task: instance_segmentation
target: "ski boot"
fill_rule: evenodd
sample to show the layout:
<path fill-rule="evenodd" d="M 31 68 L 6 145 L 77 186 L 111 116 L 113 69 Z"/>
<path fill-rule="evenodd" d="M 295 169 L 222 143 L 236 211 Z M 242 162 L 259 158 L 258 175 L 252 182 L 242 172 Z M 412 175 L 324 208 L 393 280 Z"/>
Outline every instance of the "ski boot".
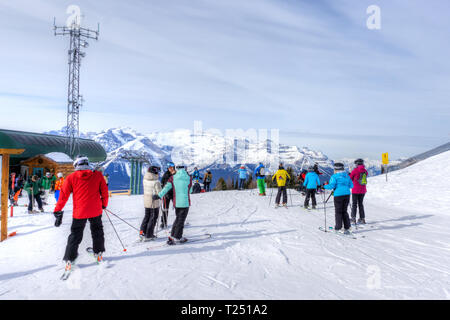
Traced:
<path fill-rule="evenodd" d="M 316 206 L 314 205 L 312 205 L 312 209 L 316 209 Z"/>
<path fill-rule="evenodd" d="M 279 204 L 275 204 L 275 209 L 279 207 Z"/>
<path fill-rule="evenodd" d="M 28 210 L 28 214 L 33 214 L 34 213 L 33 210 Z"/>
<path fill-rule="evenodd" d="M 42 208 L 39 209 L 41 213 L 44 213 L 44 209 Z"/>
<path fill-rule="evenodd" d="M 139 235 L 139 240 L 142 241 L 144 241 L 145 237 L 144 233 L 141 229 Z"/>
<path fill-rule="evenodd" d="M 345 235 L 351 235 L 351 231 L 349 229 L 345 229 L 343 233 Z"/>
<path fill-rule="evenodd" d="M 168 245 L 175 245 L 176 243 L 176 239 L 173 237 L 169 236 L 167 242 Z"/>
<path fill-rule="evenodd" d="M 182 237 L 179 241 L 179 243 L 184 243 L 188 241 L 188 239 L 184 237 Z"/>
<path fill-rule="evenodd" d="M 356 223 L 356 218 L 353 218 L 353 216 L 350 220 L 351 224 L 355 225 Z"/>
<path fill-rule="evenodd" d="M 96 259 L 97 264 L 101 264 L 103 262 L 103 258 L 102 256 L 103 252 L 99 252 L 98 254 L 94 254 L 94 258 Z"/>
<path fill-rule="evenodd" d="M 147 237 L 145 237 L 143 241 L 146 242 L 153 241 L 156 239 L 154 238 L 158 238 L 154 235 L 153 236 Z"/>
<path fill-rule="evenodd" d="M 366 223 L 364 218 L 360 218 L 359 220 L 358 218 L 358 224 L 366 224 Z"/>

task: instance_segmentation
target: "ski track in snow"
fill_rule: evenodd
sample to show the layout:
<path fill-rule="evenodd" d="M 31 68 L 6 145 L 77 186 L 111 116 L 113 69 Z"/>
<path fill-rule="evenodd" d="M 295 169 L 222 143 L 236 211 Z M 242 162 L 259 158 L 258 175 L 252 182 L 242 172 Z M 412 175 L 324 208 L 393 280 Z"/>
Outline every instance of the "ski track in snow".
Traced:
<path fill-rule="evenodd" d="M 355 240 L 318 231 L 318 227 L 324 225 L 324 212 L 319 203 L 317 210 L 307 211 L 300 207 L 304 200 L 300 193 L 291 190 L 292 202 L 288 209 L 281 208 L 275 209 L 269 205 L 269 196 L 261 197 L 252 190 L 215 192 L 192 195 L 192 205 L 187 220 L 189 224 L 185 229 L 184 236 L 212 233 L 211 238 L 174 247 L 164 246 L 148 250 L 152 243 L 134 243 L 138 233 L 125 223 L 111 215 L 112 220 L 127 249 L 123 250 L 107 218 L 103 219 L 106 243 L 105 264 L 98 266 L 83 249 L 92 245 L 88 226 L 79 250 L 80 254 L 72 274 L 67 281 L 58 280 L 63 271 L 62 259 L 71 223 L 71 202 L 66 205 L 62 227 L 55 229 L 53 214 L 27 215 L 25 207 L 15 207 L 15 217 L 10 219 L 9 232 L 18 231 L 17 235 L 0 244 L 1 263 L 0 268 L 1 299 L 417 299 L 448 299 L 450 283 L 450 244 L 446 242 L 450 229 L 449 208 L 433 212 L 420 213 L 405 206 L 384 205 L 378 193 L 366 195 L 365 205 L 368 224 L 352 231 L 359 238 Z M 138 229 L 143 216 L 142 196 L 117 196 L 111 198 L 109 209 Z M 327 226 L 334 226 L 334 210 L 327 208 Z M 161 230 L 155 244 L 165 241 L 166 231 Z M 169 225 L 174 221 L 174 210 L 169 209 Z M 379 180 L 373 189 L 381 189 Z M 46 210 L 51 211 L 53 207 L 48 205 Z M 25 203 L 25 197 L 20 199 L 20 203 Z M 398 202 L 405 203 L 400 196 Z"/>

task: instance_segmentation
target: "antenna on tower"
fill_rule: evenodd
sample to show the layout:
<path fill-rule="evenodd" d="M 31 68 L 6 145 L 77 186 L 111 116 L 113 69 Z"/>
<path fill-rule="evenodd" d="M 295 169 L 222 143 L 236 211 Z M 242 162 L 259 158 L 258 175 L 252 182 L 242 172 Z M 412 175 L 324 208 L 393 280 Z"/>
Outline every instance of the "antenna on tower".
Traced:
<path fill-rule="evenodd" d="M 67 154 L 73 159 L 80 153 L 79 138 L 79 112 L 84 101 L 82 96 L 80 93 L 80 78 L 81 58 L 85 57 L 85 52 L 82 51 L 82 48 L 86 48 L 90 45 L 86 40 L 91 39 L 98 40 L 99 32 L 99 23 L 97 31 L 81 27 L 79 23 L 80 20 L 73 20 L 71 26 L 56 26 L 56 18 L 54 18 L 54 24 L 53 28 L 55 36 L 61 35 L 62 36 L 69 35 L 70 46 L 68 51 L 69 69 L 68 94 L 67 107 L 67 121 L 66 134 L 67 138 L 66 149 Z"/>

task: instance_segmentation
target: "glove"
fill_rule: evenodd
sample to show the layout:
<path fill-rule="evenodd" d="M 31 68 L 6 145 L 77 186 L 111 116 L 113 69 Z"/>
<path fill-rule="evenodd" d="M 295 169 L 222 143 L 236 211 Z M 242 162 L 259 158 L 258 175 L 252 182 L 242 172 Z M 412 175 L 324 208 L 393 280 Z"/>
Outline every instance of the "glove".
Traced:
<path fill-rule="evenodd" d="M 54 212 L 54 215 L 56 219 L 55 222 L 55 227 L 59 227 L 61 225 L 63 216 L 63 211 L 58 211 Z"/>
<path fill-rule="evenodd" d="M 153 195 L 152 198 L 152 200 L 156 201 L 154 200 L 158 200 L 162 199 L 158 196 L 160 195 L 155 194 L 157 195 Z"/>
<path fill-rule="evenodd" d="M 105 208 L 107 207 L 102 205 L 102 209 L 107 209 Z"/>

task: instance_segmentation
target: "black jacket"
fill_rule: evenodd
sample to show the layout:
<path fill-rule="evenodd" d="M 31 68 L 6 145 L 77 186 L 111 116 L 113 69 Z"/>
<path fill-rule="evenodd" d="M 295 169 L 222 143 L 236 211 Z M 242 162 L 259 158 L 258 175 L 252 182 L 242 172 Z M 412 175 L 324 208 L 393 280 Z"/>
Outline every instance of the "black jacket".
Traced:
<path fill-rule="evenodd" d="M 164 174 L 161 179 L 161 183 L 163 189 L 165 185 L 166 185 L 169 179 L 172 175 L 168 170 L 164 173 Z M 172 189 L 165 195 L 168 196 L 169 198 L 173 198 L 173 189 Z"/>

